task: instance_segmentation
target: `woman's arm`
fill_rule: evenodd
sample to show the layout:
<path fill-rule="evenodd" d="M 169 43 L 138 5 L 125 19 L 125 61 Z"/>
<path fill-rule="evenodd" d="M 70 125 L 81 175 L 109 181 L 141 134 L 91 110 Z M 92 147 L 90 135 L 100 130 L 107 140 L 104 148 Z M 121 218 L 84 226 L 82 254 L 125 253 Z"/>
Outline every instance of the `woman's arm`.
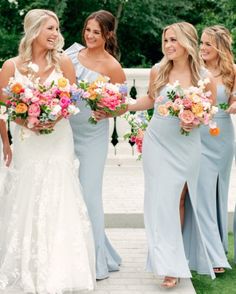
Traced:
<path fill-rule="evenodd" d="M 6 164 L 6 166 L 9 166 L 12 160 L 12 153 L 11 148 L 9 142 L 7 131 L 6 124 L 3 120 L 0 119 L 0 133 L 3 145 L 3 150 L 4 160 Z"/>
<path fill-rule="evenodd" d="M 4 95 L 3 90 L 8 84 L 10 78 L 14 76 L 14 72 L 15 70 L 13 62 L 10 60 L 8 60 L 4 62 L 1 70 L 0 71 L 0 101 L 5 102 L 6 98 L 6 95 Z"/>
<path fill-rule="evenodd" d="M 134 104 L 129 104 L 127 110 L 130 111 L 140 111 L 149 109 L 153 108 L 155 100 L 153 96 L 152 98 L 150 94 L 148 95 L 147 95 L 137 99 L 137 102 Z M 150 93 L 154 92 L 151 90 L 155 81 L 157 77 L 158 72 L 156 67 L 155 66 L 151 68 L 149 79 L 149 89 L 148 93 Z"/>
<path fill-rule="evenodd" d="M 63 54 L 60 61 L 60 66 L 64 77 L 67 78 L 70 82 L 70 84 L 72 84 L 76 83 L 76 75 L 74 67 L 70 58 L 65 54 Z"/>
<path fill-rule="evenodd" d="M 236 114 L 236 66 L 235 69 L 235 77 L 233 89 L 231 95 L 229 99 L 229 105 L 230 105 L 228 109 L 227 110 L 228 113 L 232 114 Z"/>

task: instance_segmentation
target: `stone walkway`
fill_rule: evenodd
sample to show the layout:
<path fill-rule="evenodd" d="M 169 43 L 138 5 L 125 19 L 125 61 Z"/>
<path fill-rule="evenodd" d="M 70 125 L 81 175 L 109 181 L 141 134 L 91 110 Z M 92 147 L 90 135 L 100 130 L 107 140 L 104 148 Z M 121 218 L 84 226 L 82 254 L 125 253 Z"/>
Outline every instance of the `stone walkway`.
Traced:
<path fill-rule="evenodd" d="M 164 289 L 160 286 L 162 279 L 160 278 L 156 278 L 150 273 L 144 271 L 147 248 L 144 229 L 107 229 L 108 236 L 114 246 L 122 257 L 123 261 L 119 272 L 115 272 L 111 273 L 110 278 L 102 281 L 97 282 L 97 289 L 92 293 L 101 294 L 155 294 L 162 293 L 181 294 L 192 294 L 196 293 L 191 283 L 190 279 L 182 279 L 175 289 Z"/>

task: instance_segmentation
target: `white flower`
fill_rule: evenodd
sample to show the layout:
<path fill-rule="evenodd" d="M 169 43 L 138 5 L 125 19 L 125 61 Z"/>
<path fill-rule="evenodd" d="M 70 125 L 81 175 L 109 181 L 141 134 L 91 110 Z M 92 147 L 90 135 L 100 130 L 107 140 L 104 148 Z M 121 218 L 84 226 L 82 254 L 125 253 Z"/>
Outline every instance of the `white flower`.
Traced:
<path fill-rule="evenodd" d="M 30 62 L 29 61 L 28 67 L 29 69 L 36 73 L 39 71 L 39 66 L 37 64 Z"/>
<path fill-rule="evenodd" d="M 173 83 L 173 87 L 177 87 L 181 85 L 180 84 L 178 80 L 177 80 Z"/>
<path fill-rule="evenodd" d="M 24 92 L 25 99 L 26 97 L 28 99 L 33 97 L 33 93 L 31 89 L 27 88 L 26 88 Z"/>
<path fill-rule="evenodd" d="M 62 109 L 60 105 L 55 105 L 52 110 L 51 113 L 53 115 L 58 115 L 60 113 L 61 109 Z"/>
<path fill-rule="evenodd" d="M 68 112 L 71 114 L 75 115 L 79 113 L 80 111 L 80 109 L 74 105 L 73 106 L 72 104 L 68 106 Z"/>
<path fill-rule="evenodd" d="M 106 86 L 106 90 L 107 89 L 116 93 L 120 92 L 119 91 L 119 89 L 117 85 L 117 84 L 108 83 Z"/>
<path fill-rule="evenodd" d="M 206 84 L 210 83 L 210 79 L 209 78 L 205 78 L 204 81 L 205 86 Z"/>
<path fill-rule="evenodd" d="M 0 119 L 1 119 L 5 121 L 6 121 L 8 117 L 7 110 L 6 106 L 2 105 L 0 107 Z"/>
<path fill-rule="evenodd" d="M 216 114 L 218 111 L 218 107 L 214 106 L 212 106 L 211 113 L 212 114 Z"/>
<path fill-rule="evenodd" d="M 211 129 L 215 129 L 217 127 L 217 123 L 213 121 L 211 121 L 209 122 L 209 126 Z"/>

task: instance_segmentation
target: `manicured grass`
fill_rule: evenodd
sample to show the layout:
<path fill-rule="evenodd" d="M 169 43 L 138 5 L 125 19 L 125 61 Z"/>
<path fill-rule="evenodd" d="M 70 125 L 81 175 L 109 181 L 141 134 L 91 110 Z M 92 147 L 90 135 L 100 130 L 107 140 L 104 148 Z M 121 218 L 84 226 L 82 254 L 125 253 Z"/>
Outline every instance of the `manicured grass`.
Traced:
<path fill-rule="evenodd" d="M 223 274 L 218 274 L 216 279 L 215 280 L 211 280 L 211 278 L 207 276 L 199 275 L 193 272 L 192 274 L 193 276 L 192 282 L 194 287 L 197 294 L 236 294 L 236 265 L 233 260 L 233 245 L 234 247 L 233 234 L 229 232 L 229 248 L 228 259 L 231 265 L 232 269 L 233 270 L 228 270 Z"/>

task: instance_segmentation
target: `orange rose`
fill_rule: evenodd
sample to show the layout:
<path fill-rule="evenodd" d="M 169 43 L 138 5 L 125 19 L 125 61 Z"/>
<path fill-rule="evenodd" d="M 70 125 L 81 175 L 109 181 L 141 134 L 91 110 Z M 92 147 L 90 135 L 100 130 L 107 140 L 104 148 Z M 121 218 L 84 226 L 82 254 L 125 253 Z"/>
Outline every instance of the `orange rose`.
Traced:
<path fill-rule="evenodd" d="M 213 136 L 218 136 L 220 133 L 220 128 L 218 127 L 214 127 L 216 128 L 210 128 L 209 131 L 210 135 Z"/>
<path fill-rule="evenodd" d="M 19 94 L 22 90 L 23 88 L 21 84 L 17 82 L 18 83 L 13 84 L 11 87 L 11 91 L 15 94 Z"/>
<path fill-rule="evenodd" d="M 26 104 L 24 103 L 20 103 L 16 106 L 15 111 L 17 114 L 22 114 L 27 112 L 28 108 Z"/>

